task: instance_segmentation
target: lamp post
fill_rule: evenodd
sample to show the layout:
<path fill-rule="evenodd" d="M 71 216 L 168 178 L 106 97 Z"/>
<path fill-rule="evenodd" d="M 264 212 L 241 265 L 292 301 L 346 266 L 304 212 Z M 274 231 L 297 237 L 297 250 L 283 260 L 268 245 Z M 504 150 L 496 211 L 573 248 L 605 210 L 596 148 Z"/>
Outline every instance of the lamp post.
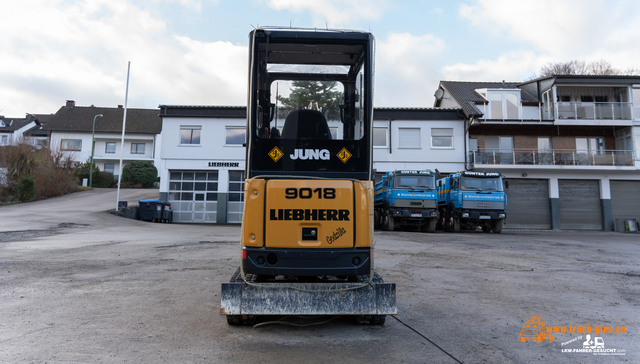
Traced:
<path fill-rule="evenodd" d="M 93 166 L 94 152 L 94 146 L 95 126 L 96 118 L 99 117 L 103 117 L 102 113 L 97 115 L 96 114 L 93 120 L 92 139 L 92 144 L 91 155 L 90 159 L 91 159 L 90 167 L 90 171 L 89 186 L 90 188 L 92 185 Z"/>

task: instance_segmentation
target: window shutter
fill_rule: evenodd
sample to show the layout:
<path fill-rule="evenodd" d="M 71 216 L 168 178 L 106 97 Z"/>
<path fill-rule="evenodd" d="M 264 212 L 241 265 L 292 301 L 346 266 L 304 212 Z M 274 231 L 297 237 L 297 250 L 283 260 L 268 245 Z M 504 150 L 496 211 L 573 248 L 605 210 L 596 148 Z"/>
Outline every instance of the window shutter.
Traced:
<path fill-rule="evenodd" d="M 399 140 L 399 148 L 421 148 L 420 139 L 420 128 L 398 128 Z"/>

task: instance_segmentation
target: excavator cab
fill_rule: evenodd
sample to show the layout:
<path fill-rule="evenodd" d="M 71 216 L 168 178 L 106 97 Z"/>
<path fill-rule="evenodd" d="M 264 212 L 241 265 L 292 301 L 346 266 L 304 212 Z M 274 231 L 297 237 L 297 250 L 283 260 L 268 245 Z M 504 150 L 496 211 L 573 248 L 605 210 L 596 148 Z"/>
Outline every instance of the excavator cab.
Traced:
<path fill-rule="evenodd" d="M 367 32 L 260 28 L 250 32 L 246 173 L 240 267 L 230 283 L 223 284 L 221 314 L 226 315 L 230 323 L 239 323 L 251 316 L 288 314 L 313 315 L 351 314 L 375 317 L 375 323 L 384 322 L 384 315 L 396 313 L 394 284 L 385 284 L 373 269 L 373 194 L 372 143 L 374 48 L 374 37 Z"/>

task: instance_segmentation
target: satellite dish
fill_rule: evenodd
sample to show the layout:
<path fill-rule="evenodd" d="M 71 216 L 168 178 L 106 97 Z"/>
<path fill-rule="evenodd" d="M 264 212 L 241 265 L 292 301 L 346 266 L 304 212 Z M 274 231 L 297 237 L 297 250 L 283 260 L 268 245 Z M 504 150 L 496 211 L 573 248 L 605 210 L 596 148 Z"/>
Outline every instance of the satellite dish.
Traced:
<path fill-rule="evenodd" d="M 444 90 L 442 88 L 438 88 L 434 95 L 437 100 L 441 100 L 443 98 L 444 94 Z"/>

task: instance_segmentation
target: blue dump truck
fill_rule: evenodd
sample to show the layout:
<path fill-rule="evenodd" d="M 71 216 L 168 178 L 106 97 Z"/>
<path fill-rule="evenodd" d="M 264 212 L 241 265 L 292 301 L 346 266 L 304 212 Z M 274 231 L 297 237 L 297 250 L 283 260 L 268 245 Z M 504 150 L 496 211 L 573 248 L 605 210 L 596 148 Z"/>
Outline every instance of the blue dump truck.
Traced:
<path fill-rule="evenodd" d="M 491 232 L 500 233 L 506 218 L 507 197 L 504 191 L 501 173 L 497 172 L 476 172 L 467 171 L 456 173 L 437 181 L 438 207 L 441 219 L 439 225 L 447 232 L 459 232 L 461 228 L 468 229 L 473 229 L 480 226 L 485 233 Z"/>
<path fill-rule="evenodd" d="M 391 231 L 398 227 L 412 227 L 425 232 L 435 232 L 438 217 L 437 198 L 435 183 L 435 173 L 429 170 L 418 171 L 414 170 L 397 170 L 386 173 L 380 182 L 376 183 L 375 188 L 374 222 L 376 228 L 381 228 L 386 231 Z"/>

